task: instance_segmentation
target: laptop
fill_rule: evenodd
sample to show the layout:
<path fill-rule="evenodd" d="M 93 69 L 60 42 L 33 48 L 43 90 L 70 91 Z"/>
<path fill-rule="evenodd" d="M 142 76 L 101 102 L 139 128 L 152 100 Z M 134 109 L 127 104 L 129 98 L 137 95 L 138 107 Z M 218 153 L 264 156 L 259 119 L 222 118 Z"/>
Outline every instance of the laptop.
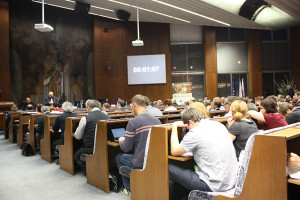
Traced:
<path fill-rule="evenodd" d="M 118 142 L 118 138 L 121 137 L 125 137 L 125 128 L 114 128 L 116 129 L 111 129 L 113 136 L 116 142 L 117 140 Z"/>

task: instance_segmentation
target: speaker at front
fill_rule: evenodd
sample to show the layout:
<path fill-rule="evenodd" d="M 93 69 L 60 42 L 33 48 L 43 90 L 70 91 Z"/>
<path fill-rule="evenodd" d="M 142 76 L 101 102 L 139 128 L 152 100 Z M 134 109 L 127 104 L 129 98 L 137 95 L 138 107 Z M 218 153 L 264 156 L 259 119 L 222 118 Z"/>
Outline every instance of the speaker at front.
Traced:
<path fill-rule="evenodd" d="M 85 14 L 89 14 L 88 13 L 90 9 L 90 4 L 84 3 L 77 1 L 76 1 L 74 6 L 74 10 L 77 12 Z"/>
<path fill-rule="evenodd" d="M 124 10 L 117 10 L 116 13 L 116 17 L 121 20 L 124 21 L 128 21 L 131 15 L 130 13 Z"/>

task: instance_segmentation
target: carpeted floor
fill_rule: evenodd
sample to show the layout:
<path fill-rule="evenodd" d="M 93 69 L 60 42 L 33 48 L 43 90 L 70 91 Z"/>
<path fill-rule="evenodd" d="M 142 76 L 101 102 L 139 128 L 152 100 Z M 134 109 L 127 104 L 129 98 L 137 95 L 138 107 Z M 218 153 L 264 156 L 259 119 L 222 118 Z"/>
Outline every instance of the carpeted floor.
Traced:
<path fill-rule="evenodd" d="M 7 140 L 4 139 L 3 133 L 0 133 L 0 200 L 49 200 L 87 200 L 92 199 L 114 200 L 118 199 L 127 200 L 131 198 L 120 193 L 122 192 L 116 193 L 112 192 L 108 194 L 88 184 L 85 176 L 81 173 L 77 174 L 73 176 L 60 169 L 59 166 L 54 163 L 50 164 L 40 158 L 38 154 L 34 156 L 28 157 L 21 155 L 21 151 L 17 145 L 11 143 Z"/>

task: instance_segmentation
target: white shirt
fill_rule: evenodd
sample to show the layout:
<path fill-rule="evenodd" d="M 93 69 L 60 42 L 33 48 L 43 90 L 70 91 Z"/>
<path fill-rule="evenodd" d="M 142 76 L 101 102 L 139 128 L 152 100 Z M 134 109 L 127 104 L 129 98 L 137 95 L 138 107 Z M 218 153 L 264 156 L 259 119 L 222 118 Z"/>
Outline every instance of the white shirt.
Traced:
<path fill-rule="evenodd" d="M 177 109 L 175 107 L 171 106 L 167 108 L 163 111 L 176 111 Z"/>

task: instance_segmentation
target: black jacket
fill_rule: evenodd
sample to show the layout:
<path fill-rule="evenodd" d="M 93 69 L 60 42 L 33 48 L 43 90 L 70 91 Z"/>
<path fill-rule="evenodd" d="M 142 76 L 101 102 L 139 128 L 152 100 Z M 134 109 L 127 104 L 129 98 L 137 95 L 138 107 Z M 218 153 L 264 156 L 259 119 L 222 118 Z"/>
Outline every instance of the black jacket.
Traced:
<path fill-rule="evenodd" d="M 78 115 L 74 113 L 70 112 L 66 112 L 61 115 L 60 115 L 57 117 L 55 122 L 52 128 L 55 132 L 59 132 L 57 131 L 61 130 L 61 136 L 64 141 L 65 124 L 65 121 L 67 117 L 78 117 Z"/>
<path fill-rule="evenodd" d="M 36 128 L 37 134 L 41 137 L 39 138 L 43 138 L 44 136 L 44 124 L 45 116 L 53 115 L 55 115 L 49 112 L 46 112 L 44 115 L 38 118 L 38 123 Z"/>

